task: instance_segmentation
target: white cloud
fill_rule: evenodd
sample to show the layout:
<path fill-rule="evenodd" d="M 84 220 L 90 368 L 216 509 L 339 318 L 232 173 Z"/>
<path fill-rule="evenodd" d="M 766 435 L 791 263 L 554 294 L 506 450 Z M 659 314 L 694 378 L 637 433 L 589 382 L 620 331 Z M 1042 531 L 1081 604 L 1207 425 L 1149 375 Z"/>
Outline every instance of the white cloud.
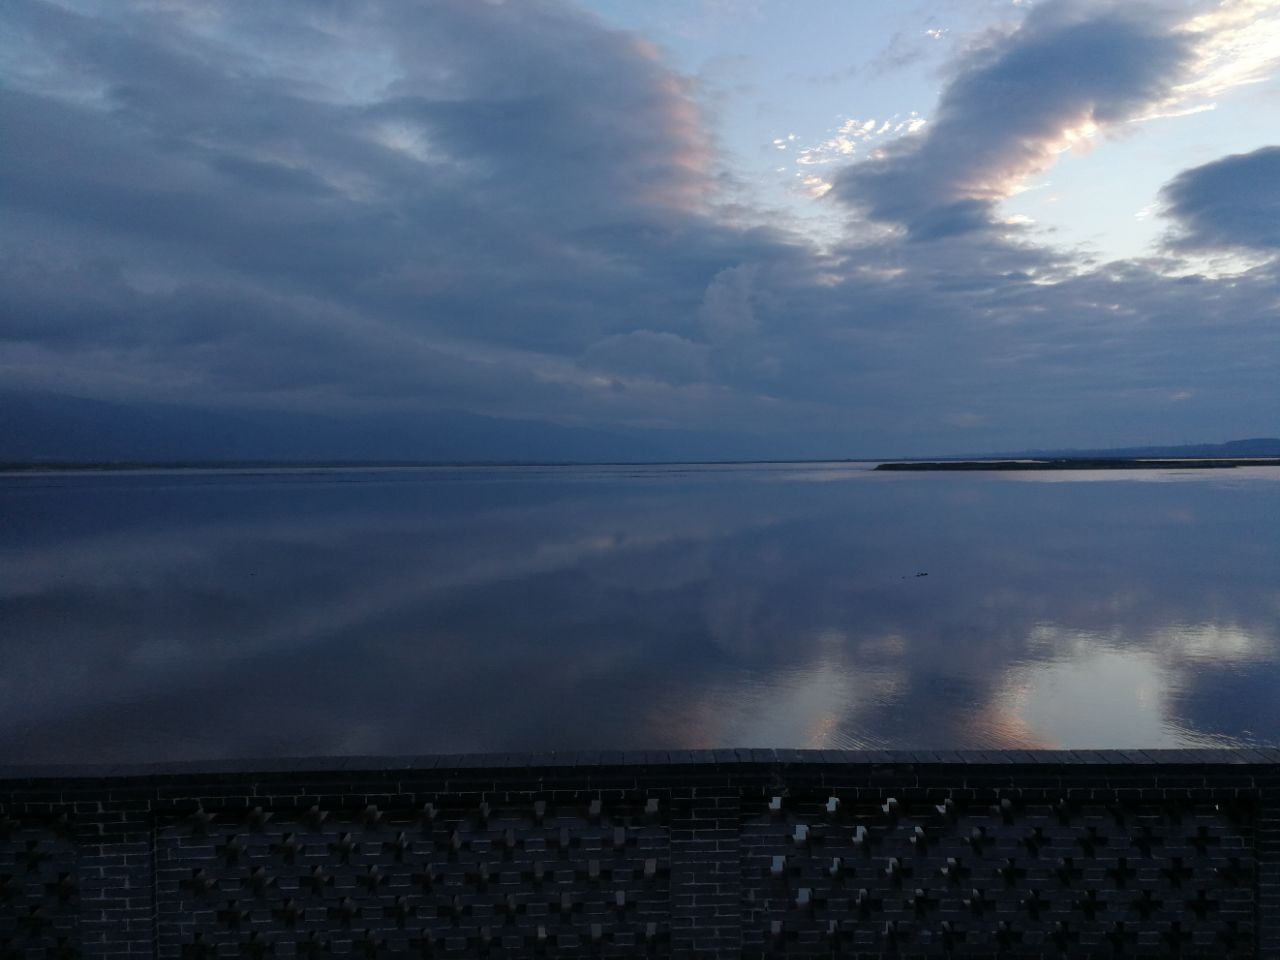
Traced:
<path fill-rule="evenodd" d="M 928 121 L 913 111 L 905 116 L 897 115 L 885 120 L 846 118 L 833 132 L 833 136 L 814 145 L 800 150 L 796 162 L 803 165 L 819 165 L 833 163 L 852 158 L 859 154 L 860 149 L 865 149 L 886 138 L 915 134 L 922 130 Z"/>

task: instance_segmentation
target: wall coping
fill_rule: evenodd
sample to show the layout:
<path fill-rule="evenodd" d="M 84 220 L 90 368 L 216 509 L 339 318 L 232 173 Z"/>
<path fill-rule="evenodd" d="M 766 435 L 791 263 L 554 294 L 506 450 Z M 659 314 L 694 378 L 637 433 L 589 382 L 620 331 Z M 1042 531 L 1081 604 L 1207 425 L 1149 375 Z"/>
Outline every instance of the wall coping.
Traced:
<path fill-rule="evenodd" d="M 830 765 L 876 767 L 967 767 L 971 766 L 1068 767 L 1146 765 L 1212 767 L 1280 765 L 1280 747 L 1241 748 L 1096 750 L 847 750 L 745 749 L 448 754 L 404 756 L 347 756 L 109 764 L 0 764 L 0 786 L 54 780 L 81 780 L 174 779 L 274 775 L 339 774 L 404 774 L 459 770 L 520 770 L 636 767 L 705 768 L 804 766 L 817 768 Z"/>

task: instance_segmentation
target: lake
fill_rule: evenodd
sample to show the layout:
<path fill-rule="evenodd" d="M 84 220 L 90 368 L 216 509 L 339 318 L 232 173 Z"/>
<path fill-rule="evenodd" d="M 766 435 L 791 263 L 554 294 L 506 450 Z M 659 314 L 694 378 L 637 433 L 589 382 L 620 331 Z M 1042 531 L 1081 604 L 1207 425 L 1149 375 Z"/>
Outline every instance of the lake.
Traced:
<path fill-rule="evenodd" d="M 1154 747 L 1280 743 L 1280 469 L 885 475 L 858 463 L 713 466 L 520 467 L 0 475 L 0 762 L 136 761 L 316 755 L 746 746 L 824 748 Z"/>

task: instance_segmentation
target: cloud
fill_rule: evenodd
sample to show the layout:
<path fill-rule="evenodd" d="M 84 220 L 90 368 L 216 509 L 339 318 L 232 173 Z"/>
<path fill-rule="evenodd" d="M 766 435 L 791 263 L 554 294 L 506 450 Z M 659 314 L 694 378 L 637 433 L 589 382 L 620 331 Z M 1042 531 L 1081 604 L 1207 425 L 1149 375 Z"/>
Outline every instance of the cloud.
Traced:
<path fill-rule="evenodd" d="M 704 330 L 711 340 L 729 340 L 737 337 L 748 336 L 756 332 L 759 326 L 751 300 L 751 289 L 758 269 L 751 265 L 740 265 L 722 270 L 715 276 L 707 287 L 699 313 Z"/>
<path fill-rule="evenodd" d="M 874 219 L 902 226 L 913 240 L 931 240 L 980 230 L 991 223 L 995 204 L 1011 194 L 1024 179 L 1050 166 L 1058 153 L 1103 128 L 1123 122 L 1164 99 L 1193 58 L 1193 41 L 1166 18 L 1144 8 L 1103 10 L 1062 3 L 1037 6 L 1017 28 L 969 52 L 955 68 L 931 120 L 920 135 L 888 144 L 878 157 L 847 167 L 834 181 L 833 195 Z"/>
<path fill-rule="evenodd" d="M 834 136 L 811 147 L 801 148 L 795 163 L 806 166 L 829 164 L 852 158 L 860 151 L 888 137 L 900 137 L 906 134 L 914 134 L 924 127 L 927 121 L 913 112 L 904 117 L 897 115 L 885 120 L 850 118 L 845 119 L 833 132 Z"/>
<path fill-rule="evenodd" d="M 1176 221 L 1179 230 L 1170 243 L 1177 249 L 1248 248 L 1265 252 L 1280 251 L 1280 146 L 1267 146 L 1246 154 L 1232 155 L 1182 172 L 1162 189 L 1161 194 L 1168 215 Z"/>
<path fill-rule="evenodd" d="M 1223 0 L 1183 23 L 1181 30 L 1193 39 L 1195 58 L 1187 77 L 1172 89 L 1166 102 L 1161 105 L 1165 116 L 1212 107 L 1212 100 L 1240 86 L 1263 82 L 1274 74 L 1280 59 L 1280 5 L 1273 0 Z"/>
<path fill-rule="evenodd" d="M 583 356 L 583 364 L 590 368 L 626 376 L 648 377 L 671 383 L 687 383 L 705 379 L 709 373 L 707 363 L 708 347 L 673 334 L 646 330 L 638 330 L 605 338 L 589 347 Z"/>
<path fill-rule="evenodd" d="M 420 416 L 457 412 L 596 428 L 632 426 L 752 434 L 762 456 L 777 448 L 836 454 L 1100 444 L 1272 433 L 1276 266 L 1263 264 L 1225 284 L 1196 276 L 1174 257 L 1091 265 L 998 218 L 997 203 L 1077 137 L 1208 95 L 1190 92 L 1209 45 L 1244 23 L 1048 1 L 956 62 L 930 118 L 863 113 L 803 155 L 824 164 L 811 186 L 871 219 L 850 216 L 844 237 L 819 242 L 783 228 L 774 213 L 745 204 L 693 84 L 638 35 L 614 29 L 568 2 L 405 4 L 375 0 L 320 5 L 294 0 L 269 5 L 19 0 L 0 6 L 0 124 L 0 329 L 0 380 L 9 388 L 194 406 Z M 1202 179 L 1189 170 L 1165 195 L 1189 245 L 1231 240 L 1260 247 L 1266 229 L 1210 203 Z M 1167 398 L 1183 390 L 1196 396 L 1173 436 Z"/>
<path fill-rule="evenodd" d="M 143 3 L 79 10 L 28 0 L 5 7 L 12 67 L 0 104 L 10 137 L 1 155 L 8 226 L 0 242 L 8 288 L 0 329 L 11 350 L 58 350 L 75 384 L 102 372 L 103 359 L 142 370 L 155 391 L 183 384 L 190 400 L 290 391 L 302 381 L 348 399 L 394 391 L 406 399 L 473 404 L 481 393 L 498 412 L 528 401 L 494 390 L 494 375 L 550 396 L 574 391 L 560 374 L 591 344 L 657 325 L 675 337 L 690 327 L 701 288 L 720 270 L 780 241 L 724 229 L 702 212 L 715 190 L 708 137 L 686 79 L 664 66 L 650 46 L 563 3 L 406 5 L 365 0 L 334 11 L 299 2 L 261 10 L 232 3 L 159 7 Z"/>

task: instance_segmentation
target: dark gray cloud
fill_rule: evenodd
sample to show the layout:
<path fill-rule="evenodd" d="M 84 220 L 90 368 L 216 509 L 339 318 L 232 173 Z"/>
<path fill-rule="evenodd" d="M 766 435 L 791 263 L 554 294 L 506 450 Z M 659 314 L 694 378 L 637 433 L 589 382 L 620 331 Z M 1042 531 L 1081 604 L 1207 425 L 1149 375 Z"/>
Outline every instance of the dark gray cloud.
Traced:
<path fill-rule="evenodd" d="M 1177 222 L 1181 232 L 1174 239 L 1174 246 L 1184 248 L 1218 248 L 1243 247 L 1268 252 L 1280 249 L 1280 146 L 1266 146 L 1246 154 L 1234 155 L 1184 171 L 1163 188 L 1161 195 L 1169 213 Z"/>
<path fill-rule="evenodd" d="M 287 22 L 303 28 L 287 55 L 341 58 L 343 44 L 325 30 L 341 29 L 388 61 L 367 92 L 291 71 L 291 58 L 272 46 L 255 58 L 264 16 L 233 5 L 212 8 L 222 27 L 216 43 L 180 17 L 161 23 L 143 9 L 111 19 L 80 16 L 40 2 L 14 6 L 15 27 L 94 94 L 53 97 L 37 77 L 19 77 L 1 105 L 14 137 L 3 157 L 10 210 L 55 258 L 34 253 L 12 233 L 10 277 L 28 279 L 5 310 L 5 332 L 13 340 L 170 348 L 169 358 L 215 388 L 222 349 L 252 351 L 255 363 L 227 364 L 266 391 L 296 381 L 311 355 L 356 393 L 403 380 L 405 392 L 420 397 L 434 393 L 442 378 L 429 366 L 395 375 L 412 355 L 448 354 L 456 368 L 525 367 L 493 355 L 494 346 L 567 358 L 638 329 L 688 327 L 705 283 L 720 270 L 780 242 L 720 228 L 700 211 L 712 186 L 707 143 L 686 85 L 633 36 L 612 32 L 561 3 L 415 5 L 354 4 L 332 25 L 307 5 L 293 5 Z M 385 364 L 363 376 L 358 356 L 381 351 Z M 197 359 L 181 354 L 211 340 L 215 355 Z"/>
<path fill-rule="evenodd" d="M 835 194 L 876 221 L 905 226 L 909 236 L 862 239 L 865 222 L 829 250 L 773 224 L 769 214 L 727 205 L 713 132 L 690 83 L 645 43 L 561 1 L 307 4 L 14 2 L 0 8 L 5 83 L 0 89 L 0 378 L 9 390 L 37 389 L 117 400 L 406 416 L 454 411 L 583 427 L 752 433 L 763 453 L 772 441 L 829 454 L 1169 441 L 1273 433 L 1270 372 L 1280 361 L 1274 323 L 1275 263 L 1227 282 L 1173 279 L 1162 261 L 1090 266 L 994 223 L 995 205 L 1017 178 L 1049 161 L 1053 147 L 1072 126 L 1116 123 L 1164 100 L 1187 66 L 1188 41 L 1164 15 L 1057 3 L 1037 5 L 1017 31 L 992 38 L 952 67 L 932 124 L 837 177 Z M 1229 176 L 1211 187 L 1170 186 L 1171 210 L 1195 237 L 1209 237 L 1209 192 L 1229 206 Z M 1214 213 L 1213 241 L 1259 244 L 1265 226 Z"/>
<path fill-rule="evenodd" d="M 1037 5 L 1015 31 L 987 42 L 964 57 L 942 93 L 933 121 L 916 138 L 905 138 L 887 148 L 881 157 L 846 168 L 835 180 L 835 196 L 875 219 L 902 225 L 914 240 L 931 240 L 986 228 L 992 220 L 996 203 L 1007 196 L 1020 179 L 1049 165 L 1071 131 L 1121 122 L 1164 97 L 1191 59 L 1193 38 L 1150 9 L 1138 6 L 1106 10 L 1063 3 Z"/>

